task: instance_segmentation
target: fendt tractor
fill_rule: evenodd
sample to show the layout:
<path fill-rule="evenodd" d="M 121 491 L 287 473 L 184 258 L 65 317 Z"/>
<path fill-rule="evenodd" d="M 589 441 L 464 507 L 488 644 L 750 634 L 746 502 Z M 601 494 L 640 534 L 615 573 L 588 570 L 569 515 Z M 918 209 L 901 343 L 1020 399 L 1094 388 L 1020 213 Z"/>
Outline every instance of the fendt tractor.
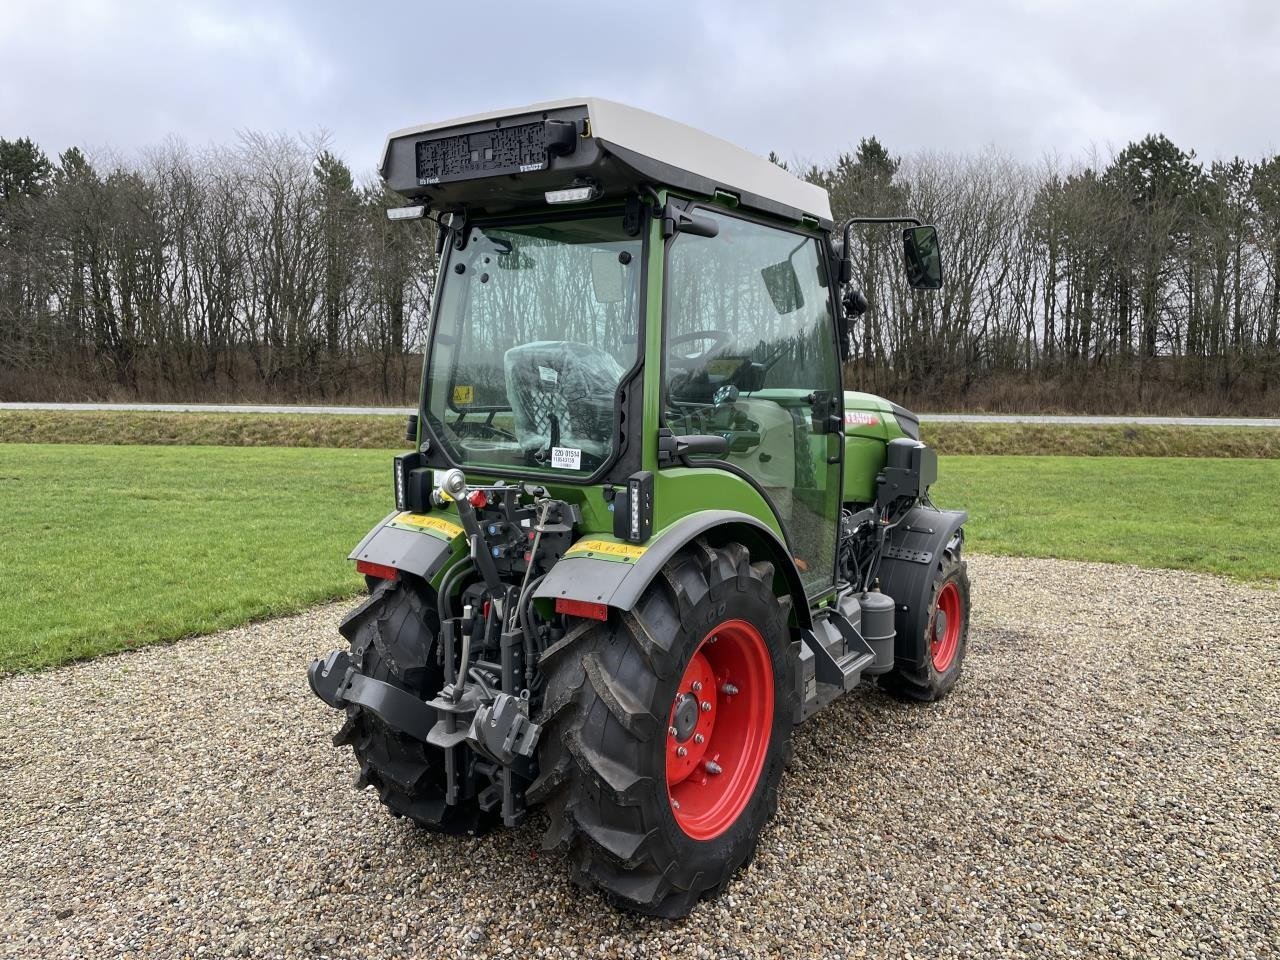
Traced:
<path fill-rule="evenodd" d="M 607 100 L 565 100 L 404 129 L 388 137 L 379 170 L 389 189 L 406 198 L 390 219 L 434 219 L 439 254 L 418 414 L 408 419 L 413 450 L 393 458 L 394 509 L 350 553 L 370 592 L 339 627 L 349 645 L 310 665 L 312 691 L 346 716 L 334 743 L 353 747 L 360 786 L 373 788 L 388 809 L 434 831 L 466 834 L 520 823 L 539 806 L 547 820 L 546 847 L 565 851 L 575 880 L 625 909 L 683 918 L 701 898 L 717 896 L 754 853 L 791 753 L 793 727 L 865 680 L 911 700 L 936 701 L 957 683 L 966 649 L 970 607 L 962 512 L 938 509 L 928 497 L 938 464 L 912 413 L 879 397 L 842 390 L 842 368 L 865 297 L 852 286 L 853 223 L 902 223 L 906 284 L 920 290 L 941 286 L 942 258 L 936 230 L 914 218 L 859 218 L 836 227 L 826 191 L 745 150 L 681 124 Z"/>

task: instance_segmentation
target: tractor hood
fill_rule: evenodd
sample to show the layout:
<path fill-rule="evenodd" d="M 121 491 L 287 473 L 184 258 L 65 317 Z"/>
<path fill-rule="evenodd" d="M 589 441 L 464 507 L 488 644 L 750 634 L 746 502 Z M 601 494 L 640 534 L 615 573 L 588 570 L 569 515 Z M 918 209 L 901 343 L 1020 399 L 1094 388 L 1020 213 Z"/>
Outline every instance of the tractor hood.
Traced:
<path fill-rule="evenodd" d="M 493 214 L 548 205 L 547 192 L 589 188 L 589 199 L 624 196 L 642 185 L 667 186 L 710 197 L 719 192 L 735 196 L 740 206 L 798 221 L 809 219 L 829 229 L 832 217 L 827 191 L 793 176 L 771 162 L 719 138 L 648 112 L 596 97 L 548 102 L 401 129 L 388 136 L 379 170 L 389 189 L 438 210 Z"/>

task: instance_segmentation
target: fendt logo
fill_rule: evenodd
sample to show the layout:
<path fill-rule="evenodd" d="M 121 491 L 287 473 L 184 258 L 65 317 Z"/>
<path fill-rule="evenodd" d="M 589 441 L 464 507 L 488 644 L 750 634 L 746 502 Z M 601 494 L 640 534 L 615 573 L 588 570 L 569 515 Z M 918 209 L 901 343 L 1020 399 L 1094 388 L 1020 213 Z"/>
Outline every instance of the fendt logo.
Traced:
<path fill-rule="evenodd" d="M 880 419 L 876 414 L 863 411 L 845 411 L 844 420 L 846 426 L 875 426 L 880 423 Z"/>

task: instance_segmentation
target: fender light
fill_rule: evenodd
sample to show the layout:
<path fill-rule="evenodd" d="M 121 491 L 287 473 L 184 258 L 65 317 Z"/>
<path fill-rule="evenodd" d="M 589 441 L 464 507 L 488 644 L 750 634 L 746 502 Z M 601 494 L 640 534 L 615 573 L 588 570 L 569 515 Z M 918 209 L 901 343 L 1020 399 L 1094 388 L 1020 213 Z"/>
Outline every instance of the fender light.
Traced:
<path fill-rule="evenodd" d="M 356 571 L 361 574 L 383 580 L 394 581 L 398 580 L 399 574 L 397 568 L 365 560 L 356 560 Z"/>
<path fill-rule="evenodd" d="M 555 602 L 555 609 L 557 613 L 573 616 L 588 618 L 600 621 L 606 621 L 608 617 L 608 605 L 601 603 L 575 600 L 567 598 L 557 598 Z"/>

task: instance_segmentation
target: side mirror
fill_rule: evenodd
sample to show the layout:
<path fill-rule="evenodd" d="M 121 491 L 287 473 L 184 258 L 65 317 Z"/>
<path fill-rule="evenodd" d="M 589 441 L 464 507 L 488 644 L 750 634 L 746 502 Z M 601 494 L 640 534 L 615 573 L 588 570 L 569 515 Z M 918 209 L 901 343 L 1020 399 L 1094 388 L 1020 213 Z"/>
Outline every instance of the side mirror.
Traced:
<path fill-rule="evenodd" d="M 940 244 L 936 229 L 932 224 L 907 228 L 903 232 L 904 253 L 906 263 L 907 279 L 910 286 L 916 289 L 940 289 L 943 277 Z"/>

